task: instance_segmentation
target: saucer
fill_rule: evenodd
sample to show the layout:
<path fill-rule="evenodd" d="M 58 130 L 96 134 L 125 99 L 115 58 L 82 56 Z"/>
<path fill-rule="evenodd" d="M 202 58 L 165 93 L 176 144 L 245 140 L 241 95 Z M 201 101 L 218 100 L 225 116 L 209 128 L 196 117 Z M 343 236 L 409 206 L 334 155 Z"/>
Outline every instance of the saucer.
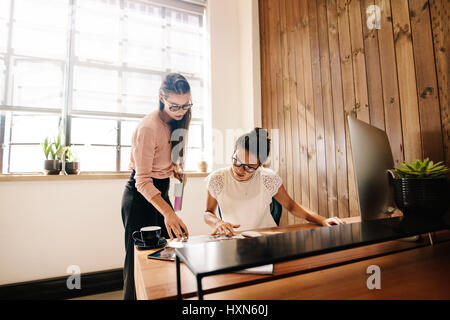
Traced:
<path fill-rule="evenodd" d="M 141 241 L 135 240 L 134 243 L 138 250 L 146 250 L 162 248 L 166 246 L 167 242 L 167 240 L 163 237 L 162 236 L 159 240 L 158 244 L 152 245 L 146 245 Z"/>

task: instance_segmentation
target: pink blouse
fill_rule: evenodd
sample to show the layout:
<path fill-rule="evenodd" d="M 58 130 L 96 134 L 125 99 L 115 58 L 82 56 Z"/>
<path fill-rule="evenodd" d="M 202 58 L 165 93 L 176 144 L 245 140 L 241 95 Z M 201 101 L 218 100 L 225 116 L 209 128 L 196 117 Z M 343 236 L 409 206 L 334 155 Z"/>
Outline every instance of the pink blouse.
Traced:
<path fill-rule="evenodd" d="M 159 116 L 159 110 L 152 112 L 142 119 L 135 130 L 132 137 L 132 145 L 129 169 L 136 171 L 135 177 L 137 190 L 149 201 L 156 195 L 162 193 L 154 186 L 152 178 L 162 179 L 173 176 L 173 164 L 171 158 L 171 153 L 170 128 Z"/>

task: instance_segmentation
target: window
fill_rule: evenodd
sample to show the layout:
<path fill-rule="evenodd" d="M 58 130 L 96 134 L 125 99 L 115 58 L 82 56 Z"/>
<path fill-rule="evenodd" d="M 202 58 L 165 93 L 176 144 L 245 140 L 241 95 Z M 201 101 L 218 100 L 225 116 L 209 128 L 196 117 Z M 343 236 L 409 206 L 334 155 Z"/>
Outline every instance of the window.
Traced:
<path fill-rule="evenodd" d="M 158 90 L 163 76 L 169 72 L 179 72 L 186 76 L 190 82 L 194 105 L 189 137 L 186 166 L 186 170 L 194 170 L 205 148 L 204 142 L 207 95 L 205 77 L 206 71 L 205 0 L 0 0 L 0 173 L 42 172 L 44 155 L 40 145 L 47 136 L 56 136 L 60 120 L 63 125 L 66 145 L 74 145 L 75 153 L 80 158 L 81 171 L 127 171 L 130 157 L 132 133 L 142 117 L 158 108 Z"/>

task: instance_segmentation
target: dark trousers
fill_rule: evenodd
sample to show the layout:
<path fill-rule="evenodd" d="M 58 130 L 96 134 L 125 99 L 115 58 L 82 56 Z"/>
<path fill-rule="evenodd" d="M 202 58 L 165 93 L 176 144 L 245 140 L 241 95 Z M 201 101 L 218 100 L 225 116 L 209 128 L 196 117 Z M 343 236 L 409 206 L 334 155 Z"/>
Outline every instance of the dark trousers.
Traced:
<path fill-rule="evenodd" d="M 134 241 L 132 237 L 132 233 L 139 230 L 143 227 L 150 226 L 160 226 L 162 230 L 161 235 L 168 240 L 168 234 L 164 222 L 164 218 L 160 212 L 149 202 L 145 198 L 141 193 L 136 190 L 134 177 L 135 172 L 133 171 L 127 183 L 123 194 L 121 211 L 123 224 L 125 229 L 125 247 L 126 253 L 123 272 L 124 282 L 123 288 L 124 290 L 124 300 L 136 300 L 134 276 Z M 161 191 L 162 198 L 172 207 L 168 194 L 170 182 L 170 178 L 162 179 L 157 179 L 153 178 L 153 183 L 157 189 Z"/>

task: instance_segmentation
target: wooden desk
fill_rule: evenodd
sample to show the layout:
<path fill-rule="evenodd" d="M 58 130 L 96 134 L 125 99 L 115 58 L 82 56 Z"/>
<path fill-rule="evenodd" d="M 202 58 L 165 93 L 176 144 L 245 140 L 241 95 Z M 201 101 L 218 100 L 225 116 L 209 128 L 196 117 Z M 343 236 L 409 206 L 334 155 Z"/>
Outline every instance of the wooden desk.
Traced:
<path fill-rule="evenodd" d="M 281 284 L 289 284 L 293 281 L 301 281 L 306 276 L 328 274 L 333 274 L 342 268 L 355 271 L 359 263 L 369 264 L 384 255 L 386 260 L 381 264 L 383 281 L 383 263 L 389 261 L 389 257 L 395 256 L 406 250 L 416 251 L 418 248 L 429 247 L 429 237 L 422 237 L 418 242 L 393 241 L 311 257 L 275 264 L 273 275 L 264 275 L 229 273 L 205 278 L 203 284 L 206 299 L 259 299 L 257 295 L 252 295 L 259 290 L 258 286 L 278 288 Z M 175 263 L 170 261 L 160 261 L 146 258 L 148 254 L 155 250 L 140 251 L 135 248 L 135 274 L 136 290 L 138 299 L 176 299 L 176 276 Z M 340 299 L 339 294 L 331 298 L 330 292 L 339 292 L 341 288 L 347 288 L 347 282 L 340 283 L 336 279 L 332 289 L 322 290 L 322 294 L 310 288 L 303 288 L 302 295 L 291 293 L 284 296 L 274 290 L 263 289 L 268 292 L 274 296 L 266 296 L 260 299 Z M 196 297 L 196 279 L 183 263 L 181 267 L 182 292 L 184 298 Z M 312 224 L 303 224 L 279 228 L 259 229 L 258 231 L 264 234 L 270 234 L 319 227 Z M 443 231 L 435 233 L 435 249 L 445 241 L 450 240 L 450 231 Z M 362 284 L 368 292 L 372 292 L 365 287 L 368 276 L 364 271 Z M 347 223 L 359 222 L 359 217 L 345 219 Z M 274 277 L 279 280 L 261 284 Z M 236 289 L 244 284 L 253 286 Z M 225 292 L 213 293 L 221 290 L 230 290 Z M 286 289 L 276 289 L 284 293 Z M 308 294 L 311 289 L 314 297 Z M 436 265 L 443 262 L 435 260 Z M 347 271 L 351 280 L 351 271 Z M 401 265 L 403 260 L 396 262 Z"/>
<path fill-rule="evenodd" d="M 414 249 L 367 260 L 278 280 L 236 289 L 204 295 L 204 299 L 227 300 L 244 300 L 248 299 L 257 300 L 281 300 L 285 299 L 296 300 L 382 300 L 400 300 L 411 299 L 424 300 L 433 299 L 437 300 L 450 299 L 450 240 L 429 246 Z M 376 265 L 380 267 L 381 273 L 381 289 L 368 290 L 366 283 L 370 275 L 366 273 L 367 267 L 371 265 Z"/>

